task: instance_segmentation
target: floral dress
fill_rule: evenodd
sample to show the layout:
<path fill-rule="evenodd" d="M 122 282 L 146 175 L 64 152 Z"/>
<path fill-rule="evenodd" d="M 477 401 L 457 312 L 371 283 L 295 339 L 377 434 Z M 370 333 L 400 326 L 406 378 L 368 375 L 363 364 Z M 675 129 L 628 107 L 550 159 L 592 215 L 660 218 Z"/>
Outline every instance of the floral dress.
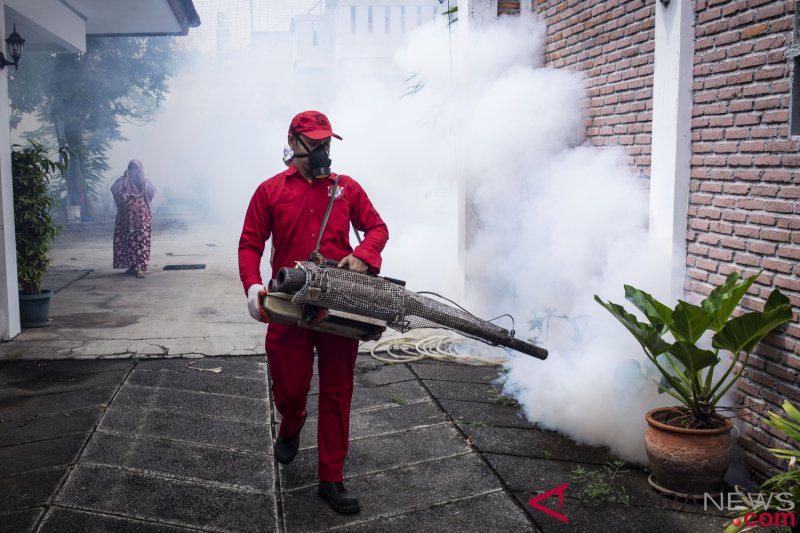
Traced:
<path fill-rule="evenodd" d="M 113 268 L 133 268 L 142 272 L 146 271 L 150 259 L 152 216 L 149 202 L 146 194 L 147 182 L 139 190 L 131 183 L 125 183 L 120 190 L 113 245 Z M 129 178 L 120 178 L 127 181 Z"/>

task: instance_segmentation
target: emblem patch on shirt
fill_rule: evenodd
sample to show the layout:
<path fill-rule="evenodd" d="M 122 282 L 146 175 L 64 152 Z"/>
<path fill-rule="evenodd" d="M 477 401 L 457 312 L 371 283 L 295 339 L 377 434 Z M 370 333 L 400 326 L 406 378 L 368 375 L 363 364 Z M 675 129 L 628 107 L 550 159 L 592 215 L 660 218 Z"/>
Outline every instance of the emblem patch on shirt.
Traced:
<path fill-rule="evenodd" d="M 344 190 L 344 186 L 339 186 L 336 192 L 335 199 L 338 199 L 342 197 Z M 333 185 L 332 185 L 328 187 L 328 195 L 330 198 L 333 189 Z"/>

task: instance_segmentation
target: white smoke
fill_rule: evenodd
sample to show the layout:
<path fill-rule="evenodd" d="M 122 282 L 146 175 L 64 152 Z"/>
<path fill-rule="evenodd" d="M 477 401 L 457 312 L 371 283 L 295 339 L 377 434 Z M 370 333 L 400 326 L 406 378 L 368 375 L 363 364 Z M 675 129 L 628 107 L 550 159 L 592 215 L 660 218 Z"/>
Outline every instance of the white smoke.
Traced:
<path fill-rule="evenodd" d="M 199 63 L 178 79 L 162 119 L 131 139 L 116 161 L 120 169 L 133 156 L 143 160 L 149 177 L 159 184 L 186 191 L 201 191 L 207 199 L 208 217 L 230 224 L 230 240 L 235 243 L 247 203 L 257 184 L 283 169 L 280 158 L 290 118 L 300 110 L 317 108 L 326 113 L 344 141 L 333 144 L 334 170 L 357 178 L 389 226 L 390 240 L 384 255 L 384 274 L 406 279 L 411 290 L 432 290 L 456 297 L 482 317 L 513 313 L 518 337 L 536 337 L 551 353 L 546 362 L 519 355 L 510 361 L 505 389 L 517 396 L 530 420 L 589 444 L 606 445 L 628 460 L 643 460 L 644 411 L 654 406 L 673 403 L 667 395 L 660 398 L 640 369 L 641 350 L 624 329 L 592 297 L 622 301 L 624 282 L 664 297 L 649 279 L 663 258 L 647 245 L 647 192 L 617 151 L 582 145 L 585 101 L 581 76 L 566 71 L 540 67 L 544 27 L 539 23 L 503 18 L 494 26 L 465 36 L 440 20 L 414 30 L 395 55 L 395 71 L 381 70 L 379 76 L 359 62 L 342 62 L 334 76 L 310 84 L 298 82 L 285 55 L 268 56 L 263 48 L 251 56 L 243 49 L 211 65 Z M 459 263 L 459 229 L 463 208 L 460 197 L 467 197 L 469 249 L 464 264 Z"/>

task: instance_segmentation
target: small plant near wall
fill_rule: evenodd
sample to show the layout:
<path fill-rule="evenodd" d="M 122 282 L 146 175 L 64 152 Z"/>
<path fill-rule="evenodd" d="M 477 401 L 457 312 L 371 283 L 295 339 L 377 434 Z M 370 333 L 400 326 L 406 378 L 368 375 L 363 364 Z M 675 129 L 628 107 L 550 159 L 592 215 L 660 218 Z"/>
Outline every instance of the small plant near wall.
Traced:
<path fill-rule="evenodd" d="M 36 141 L 29 140 L 29 146 L 13 145 L 11 150 L 13 195 L 18 278 L 20 323 L 22 328 L 48 326 L 51 291 L 41 289 L 50 263 L 50 249 L 61 228 L 52 218 L 52 211 L 56 201 L 50 194 L 49 187 L 52 178 L 58 173 L 63 174 L 68 164 L 68 152 L 65 146 L 56 151 L 60 161 L 51 160 L 45 147 Z"/>

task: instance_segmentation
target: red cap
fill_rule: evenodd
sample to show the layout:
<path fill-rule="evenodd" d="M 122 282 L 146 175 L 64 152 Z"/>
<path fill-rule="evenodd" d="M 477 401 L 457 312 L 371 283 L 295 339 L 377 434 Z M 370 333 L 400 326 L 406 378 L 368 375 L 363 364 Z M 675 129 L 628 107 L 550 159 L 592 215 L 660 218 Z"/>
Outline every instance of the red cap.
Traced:
<path fill-rule="evenodd" d="M 311 110 L 299 113 L 291 121 L 289 132 L 291 134 L 302 134 L 307 137 L 315 140 L 319 140 L 327 138 L 331 136 L 341 140 L 342 138 L 333 132 L 328 118 L 321 112 Z"/>

